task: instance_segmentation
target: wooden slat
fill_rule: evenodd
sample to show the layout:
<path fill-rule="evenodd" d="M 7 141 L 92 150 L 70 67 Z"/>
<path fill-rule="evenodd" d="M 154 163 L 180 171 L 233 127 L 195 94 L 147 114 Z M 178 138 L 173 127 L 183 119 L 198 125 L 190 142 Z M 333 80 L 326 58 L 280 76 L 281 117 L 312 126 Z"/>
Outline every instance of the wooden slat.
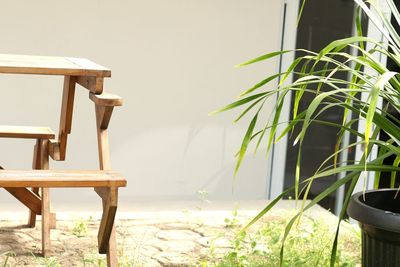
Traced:
<path fill-rule="evenodd" d="M 66 76 L 65 75 L 64 80 L 62 103 L 60 118 L 59 134 L 58 138 L 60 155 L 60 160 L 65 160 L 68 134 L 70 134 L 72 125 L 73 107 L 74 101 L 75 89 L 76 77 Z M 49 150 L 54 151 L 54 148 Z"/>
<path fill-rule="evenodd" d="M 104 92 L 102 94 L 98 94 L 90 93 L 89 97 L 96 105 L 105 106 L 122 106 L 123 102 L 123 99 L 119 96 L 117 95 Z"/>
<path fill-rule="evenodd" d="M 41 159 L 43 146 L 43 140 L 37 139 L 34 147 L 33 160 L 32 165 L 32 169 L 42 169 L 41 163 Z M 36 214 L 38 214 L 31 209 L 29 210 L 28 225 L 29 227 L 34 228 L 36 224 Z M 32 191 L 35 195 L 39 195 L 39 188 L 33 186 Z M 40 206 L 40 210 L 41 212 L 41 208 Z"/>
<path fill-rule="evenodd" d="M 60 161 L 61 159 L 60 144 L 57 140 L 51 139 L 49 141 L 49 154 L 53 160 Z"/>
<path fill-rule="evenodd" d="M 55 133 L 49 128 L 45 127 L 41 127 L 19 126 L 0 126 L 0 137 L 5 138 L 15 138 L 36 139 L 52 139 L 55 137 Z"/>
<path fill-rule="evenodd" d="M 88 170 L 81 171 L 67 170 L 63 171 L 51 170 L 2 170 L 0 173 L 0 187 L 41 187 L 45 188 L 58 187 L 126 187 L 126 180 L 119 173 L 112 171 L 86 171 Z"/>
<path fill-rule="evenodd" d="M 102 106 L 96 105 L 95 108 L 96 112 L 96 116 L 97 126 L 99 129 L 98 134 L 103 134 L 104 136 L 104 130 L 107 130 L 108 127 L 110 122 L 111 117 L 114 107 L 112 106 Z M 107 138 L 106 142 L 108 140 Z"/>
<path fill-rule="evenodd" d="M 13 187 L 9 188 L 5 188 L 5 189 L 23 204 L 30 209 L 31 212 L 36 215 L 37 214 L 41 214 L 41 199 L 36 193 L 31 191 L 26 188 L 20 188 Z"/>
<path fill-rule="evenodd" d="M 88 76 L 107 77 L 111 77 L 111 71 L 108 69 L 89 60 L 80 58 L 58 57 L 23 55 L 0 54 L 0 73 L 29 74 L 56 75 Z"/>
<path fill-rule="evenodd" d="M 65 58 L 65 59 L 75 64 L 75 65 L 80 67 L 81 69 L 90 70 L 104 71 L 106 72 L 110 70 L 100 65 L 89 60 L 84 58 L 66 57 Z"/>
<path fill-rule="evenodd" d="M 103 212 L 101 221 L 98 234 L 98 246 L 100 254 L 104 254 L 108 252 L 108 248 L 112 231 L 114 226 L 114 221 L 117 209 L 118 192 L 118 188 L 108 188 L 108 197 L 105 199 L 103 199 Z"/>
<path fill-rule="evenodd" d="M 114 222 L 115 214 L 117 207 L 117 191 L 115 188 L 115 193 L 112 197 L 113 191 L 112 187 L 108 194 L 103 191 L 105 189 L 95 188 L 95 191 L 102 197 L 103 209 L 103 213 L 102 222 L 99 231 L 99 251 L 106 251 L 107 255 L 107 267 L 117 267 L 118 265 L 117 245 L 116 238 L 116 228 Z M 113 107 L 108 107 L 96 105 L 95 106 L 98 142 L 99 162 L 101 170 L 111 170 L 111 163 L 110 158 L 107 127 L 110 119 Z M 112 220 L 111 233 L 107 232 L 111 229 L 104 226 L 106 225 L 110 226 Z M 106 113 L 110 113 L 107 116 Z M 106 232 L 105 229 L 109 229 Z"/>
<path fill-rule="evenodd" d="M 45 258 L 49 255 L 50 251 L 50 247 L 51 243 L 50 238 L 50 192 L 49 188 L 42 188 L 42 254 Z"/>
<path fill-rule="evenodd" d="M 77 83 L 83 87 L 87 89 L 91 92 L 97 94 L 101 94 L 103 91 L 103 85 L 104 81 L 103 77 L 83 76 L 78 76 L 77 79 Z"/>
<path fill-rule="evenodd" d="M 108 132 L 107 127 L 103 127 L 105 123 L 104 124 L 104 120 L 106 117 L 110 118 L 111 114 L 105 116 L 106 108 L 111 108 L 109 107 L 104 107 L 95 105 L 96 119 L 97 127 L 98 143 L 99 161 L 100 169 L 103 170 L 111 170 L 111 165 L 109 149 L 108 134 Z M 106 125 L 107 126 L 108 126 L 109 118 L 106 124 Z"/>

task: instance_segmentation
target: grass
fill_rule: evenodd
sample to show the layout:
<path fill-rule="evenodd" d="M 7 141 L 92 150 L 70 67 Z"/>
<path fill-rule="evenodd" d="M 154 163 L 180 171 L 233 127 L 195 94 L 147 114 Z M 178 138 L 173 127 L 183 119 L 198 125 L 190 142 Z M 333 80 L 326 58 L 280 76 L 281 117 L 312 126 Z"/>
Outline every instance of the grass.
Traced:
<path fill-rule="evenodd" d="M 36 263 L 37 261 L 38 265 L 48 267 L 62 267 L 61 263 L 60 263 L 56 257 L 36 257 L 35 255 Z"/>
<path fill-rule="evenodd" d="M 251 266 L 279 266 L 280 262 L 281 242 L 286 224 L 293 214 L 289 212 L 285 214 L 266 218 L 259 224 L 258 229 L 250 233 L 243 232 L 235 236 L 231 241 L 231 247 L 222 257 L 214 254 L 215 247 L 210 243 L 210 257 L 206 259 L 202 259 L 199 264 L 204 267 L 221 267 L 236 266 L 240 267 Z M 329 266 L 332 243 L 335 229 L 334 222 L 327 222 L 326 219 L 315 219 L 305 216 L 302 220 L 291 232 L 286 241 L 282 266 Z M 353 226 L 348 223 L 344 222 L 341 234 L 339 240 L 338 250 L 335 266 L 356 266 L 360 264 L 360 233 L 357 226 Z M 235 226 L 228 223 L 227 227 L 231 228 Z M 236 231 L 241 230 L 238 225 Z M 229 221 L 236 220 L 236 215 L 235 217 Z"/>

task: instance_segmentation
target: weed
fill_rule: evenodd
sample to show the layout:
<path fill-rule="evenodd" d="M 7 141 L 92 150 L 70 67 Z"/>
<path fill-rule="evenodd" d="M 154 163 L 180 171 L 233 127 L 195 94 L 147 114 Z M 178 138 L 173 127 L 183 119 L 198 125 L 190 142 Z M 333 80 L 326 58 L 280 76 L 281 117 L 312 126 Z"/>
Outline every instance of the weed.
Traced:
<path fill-rule="evenodd" d="M 34 257 L 34 258 L 36 262 L 40 265 L 48 267 L 62 267 L 62 266 L 58 260 L 54 257 L 38 257 L 33 253 L 30 254 Z"/>
<path fill-rule="evenodd" d="M 255 266 L 279 266 L 280 262 L 280 254 L 284 229 L 290 215 L 287 214 L 263 221 L 263 223 L 256 231 L 251 233 L 241 232 L 235 236 L 231 242 L 232 246 L 222 258 L 216 259 L 212 251 L 216 250 L 210 246 L 209 261 L 202 260 L 199 265 L 207 267 L 215 267 L 236 266 L 240 267 Z M 303 220 L 292 231 L 286 240 L 282 266 L 329 266 L 330 260 L 331 245 L 334 235 L 332 229 L 332 225 L 320 218 L 316 219 L 305 216 Z M 347 223 L 343 223 L 348 230 L 344 231 L 340 234 L 338 250 L 335 265 L 342 266 L 356 266 L 360 261 L 359 248 L 360 244 L 359 231 Z"/>
<path fill-rule="evenodd" d="M 7 267 L 12 265 L 9 263 L 9 259 L 12 257 L 14 257 L 17 255 L 13 252 L 9 252 L 11 251 L 3 253 L 1 255 L 2 257 L 6 257 L 5 258 L 2 264 L 2 267 Z"/>
<path fill-rule="evenodd" d="M 239 226 L 238 213 L 238 204 L 235 204 L 235 206 L 233 210 L 232 211 L 232 217 L 230 218 L 225 218 L 224 220 L 226 229 L 227 228 L 234 228 Z"/>
<path fill-rule="evenodd" d="M 197 193 L 198 200 L 199 198 L 202 202 L 211 203 L 211 202 L 208 198 L 209 194 L 208 191 L 202 190 L 198 190 Z"/>
<path fill-rule="evenodd" d="M 55 257 L 48 257 L 50 258 L 44 257 L 46 258 L 42 258 L 42 260 L 43 264 L 47 267 L 62 267 L 62 266 L 59 262 Z"/>
<path fill-rule="evenodd" d="M 87 236 L 88 232 L 88 222 L 91 220 L 85 220 L 81 218 L 75 221 L 74 220 L 74 225 L 72 230 L 72 234 L 76 236 L 77 237 L 83 237 Z"/>
<path fill-rule="evenodd" d="M 104 267 L 107 265 L 106 262 L 105 258 L 99 255 L 98 254 L 95 250 L 93 253 L 88 254 L 84 255 L 82 261 L 84 266 L 93 266 Z"/>

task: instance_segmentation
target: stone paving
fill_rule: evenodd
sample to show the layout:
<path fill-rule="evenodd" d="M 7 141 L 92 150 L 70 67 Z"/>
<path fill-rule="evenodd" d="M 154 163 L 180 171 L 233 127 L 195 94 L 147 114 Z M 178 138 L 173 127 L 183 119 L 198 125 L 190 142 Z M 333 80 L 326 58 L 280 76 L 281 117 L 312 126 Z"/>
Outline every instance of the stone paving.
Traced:
<path fill-rule="evenodd" d="M 256 214 L 258 210 L 240 210 L 232 215 L 232 210 L 194 210 L 133 213 L 135 212 L 120 212 L 117 224 L 117 232 L 120 266 L 197 266 L 202 258 L 207 258 L 210 253 L 210 245 L 213 244 L 213 256 L 222 257 L 232 245 L 232 240 L 240 227 L 246 223 Z M 39 256 L 41 243 L 40 221 L 35 229 L 26 228 L 21 220 L 0 220 L 0 266 L 105 266 L 104 256 L 97 254 L 97 233 L 100 214 L 82 214 L 78 215 L 58 212 L 57 229 L 51 231 L 52 257 L 45 259 Z M 312 210 L 312 216 L 329 216 L 328 220 L 336 217 L 321 208 L 317 207 Z M 280 213 L 279 207 L 273 211 Z M 286 205 L 281 209 L 287 209 Z"/>

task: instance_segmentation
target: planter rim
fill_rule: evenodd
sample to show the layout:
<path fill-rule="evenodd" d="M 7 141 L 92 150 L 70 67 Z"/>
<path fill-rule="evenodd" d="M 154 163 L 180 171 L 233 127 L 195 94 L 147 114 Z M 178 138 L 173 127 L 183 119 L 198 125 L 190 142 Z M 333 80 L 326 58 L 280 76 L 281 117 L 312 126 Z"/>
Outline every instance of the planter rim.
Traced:
<path fill-rule="evenodd" d="M 396 192 L 398 189 L 387 188 L 389 189 L 382 189 L 368 190 L 364 192 L 359 192 L 353 195 L 350 201 L 347 211 L 348 215 L 352 218 L 360 222 L 360 223 L 369 225 L 385 230 L 400 233 L 400 213 L 398 213 L 373 207 L 361 201 L 360 198 L 363 194 L 367 195 L 373 193 L 382 193 L 392 191 Z"/>

